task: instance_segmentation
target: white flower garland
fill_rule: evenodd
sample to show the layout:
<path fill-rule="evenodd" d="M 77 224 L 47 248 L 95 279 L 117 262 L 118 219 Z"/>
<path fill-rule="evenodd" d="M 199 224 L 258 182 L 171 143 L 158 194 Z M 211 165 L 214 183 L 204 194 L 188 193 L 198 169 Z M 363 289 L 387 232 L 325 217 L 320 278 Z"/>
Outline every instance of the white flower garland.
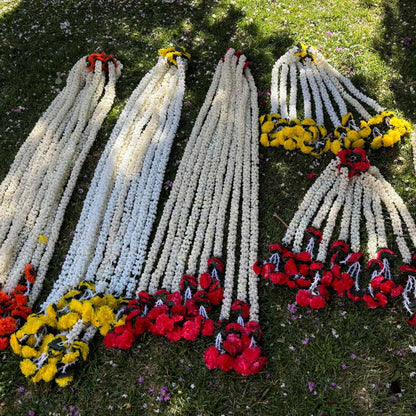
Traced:
<path fill-rule="evenodd" d="M 257 278 L 250 269 L 257 255 L 258 217 L 258 177 L 257 120 L 258 114 L 256 88 L 244 56 L 235 54 L 231 48 L 219 63 L 206 99 L 193 129 L 177 172 L 172 189 L 161 218 L 138 285 L 137 291 L 148 289 L 153 294 L 160 286 L 171 291 L 178 290 L 180 279 L 183 273 L 193 274 L 207 270 L 206 260 L 210 257 L 226 257 L 226 270 L 224 286 L 224 296 L 221 317 L 227 319 L 230 313 L 234 287 L 234 275 L 238 257 L 239 264 L 238 269 L 237 298 L 246 302 L 248 293 L 251 306 L 251 319 L 258 320 Z M 236 238 L 241 226 L 241 255 L 236 254 Z M 226 218 L 229 218 L 228 232 L 225 233 Z M 225 253 L 222 247 L 225 240 L 227 244 Z"/>
<path fill-rule="evenodd" d="M 143 262 L 151 230 L 156 214 L 157 204 L 163 182 L 163 178 L 173 139 L 179 123 L 185 87 L 186 60 L 180 57 L 176 58 L 176 65 L 167 66 L 167 58 L 161 56 L 155 66 L 142 80 L 131 96 L 117 122 L 98 164 L 77 225 L 74 238 L 58 279 L 42 308 L 58 301 L 71 287 L 75 287 L 82 279 L 96 283 L 95 290 L 99 293 L 132 295 L 135 284 L 134 268 L 137 262 Z"/>
<path fill-rule="evenodd" d="M 61 91 L 41 117 L 17 154 L 8 174 L 0 186 L 0 284 L 4 284 L 4 291 L 11 292 L 17 284 L 27 263 L 31 263 L 37 271 L 37 278 L 30 294 L 30 304 L 34 302 L 40 293 L 50 260 L 58 237 L 64 214 L 84 161 L 93 143 L 97 133 L 113 102 L 115 95 L 115 85 L 123 66 L 118 62 L 108 61 L 108 81 L 102 68 L 103 62 L 96 60 L 94 72 L 86 68 L 86 57 L 82 57 L 74 66 L 68 75 L 66 87 Z"/>

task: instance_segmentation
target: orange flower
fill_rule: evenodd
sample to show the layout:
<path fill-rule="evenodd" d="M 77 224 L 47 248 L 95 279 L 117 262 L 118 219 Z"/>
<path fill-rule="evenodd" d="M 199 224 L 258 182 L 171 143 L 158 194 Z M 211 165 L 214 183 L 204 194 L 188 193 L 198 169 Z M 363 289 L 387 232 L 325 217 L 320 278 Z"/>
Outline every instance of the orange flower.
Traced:
<path fill-rule="evenodd" d="M 16 321 L 14 318 L 10 317 L 5 317 L 7 318 L 0 318 L 0 336 L 8 335 L 16 331 L 17 327 Z"/>
<path fill-rule="evenodd" d="M 35 281 L 36 276 L 36 272 L 32 264 L 26 264 L 24 271 L 25 279 L 29 282 L 33 284 Z"/>

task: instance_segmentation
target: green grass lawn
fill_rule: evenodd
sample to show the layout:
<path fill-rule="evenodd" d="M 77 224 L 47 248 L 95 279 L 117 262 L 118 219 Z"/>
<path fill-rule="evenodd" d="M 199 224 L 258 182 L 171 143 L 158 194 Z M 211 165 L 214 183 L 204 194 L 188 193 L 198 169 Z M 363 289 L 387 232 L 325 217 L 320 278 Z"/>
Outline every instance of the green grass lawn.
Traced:
<path fill-rule="evenodd" d="M 144 74 L 156 63 L 158 49 L 175 43 L 183 45 L 193 54 L 186 80 L 186 102 L 166 177 L 173 181 L 175 168 L 211 81 L 215 65 L 229 46 L 244 51 L 252 65 L 252 71 L 258 87 L 261 112 L 268 112 L 271 69 L 274 61 L 291 46 L 300 41 L 316 46 L 338 70 L 352 78 L 355 84 L 382 104 L 412 122 L 416 120 L 416 4 L 410 0 L 286 0 L 162 1 L 0 0 L 0 179 L 5 176 L 14 156 L 39 117 L 62 86 L 71 67 L 82 56 L 99 50 L 114 54 L 125 65 L 117 87 L 116 104 L 101 129 L 69 206 L 61 234 L 40 301 L 44 299 L 58 275 L 96 164 L 123 105 Z M 260 374 L 248 378 L 207 370 L 201 358 L 210 341 L 172 343 L 148 334 L 129 352 L 106 350 L 99 339 L 93 343 L 87 363 L 81 367 L 73 384 L 64 390 L 52 384 L 29 385 L 18 370 L 18 359 L 8 351 L 0 354 L 0 415 L 191 415 L 370 415 L 375 414 L 416 415 L 416 356 L 409 347 L 416 345 L 416 332 L 404 321 L 404 312 L 399 299 L 380 310 L 372 310 L 344 299 L 333 300 L 323 311 L 287 310 L 296 299 L 292 290 L 273 287 L 262 281 L 260 285 L 261 307 L 260 321 L 264 331 L 263 352 L 269 357 L 266 367 Z M 319 173 L 330 160 L 329 154 L 320 160 L 274 148 L 262 149 L 260 169 L 260 257 L 268 254 L 268 244 L 283 237 L 284 226 L 272 216 L 275 212 L 288 223 L 310 183 L 306 175 L 311 172 Z M 416 193 L 410 142 L 406 140 L 397 147 L 374 154 L 371 159 L 405 200 L 412 215 L 416 216 Z M 162 386 L 169 388 L 170 400 L 158 401 Z M 166 200 L 169 190 L 163 190 L 162 201 Z"/>

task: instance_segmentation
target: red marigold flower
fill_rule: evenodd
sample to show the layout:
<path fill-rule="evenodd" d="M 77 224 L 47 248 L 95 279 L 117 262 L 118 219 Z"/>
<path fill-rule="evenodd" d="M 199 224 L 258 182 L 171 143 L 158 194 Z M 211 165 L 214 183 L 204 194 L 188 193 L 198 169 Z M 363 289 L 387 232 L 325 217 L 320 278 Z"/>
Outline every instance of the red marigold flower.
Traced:
<path fill-rule="evenodd" d="M 224 298 L 223 289 L 221 288 L 217 288 L 216 290 L 208 292 L 208 297 L 210 302 L 214 305 L 220 305 L 222 301 Z"/>
<path fill-rule="evenodd" d="M 169 309 L 167 305 L 163 304 L 163 305 L 156 306 L 151 309 L 148 313 L 147 317 L 152 320 L 155 320 L 159 315 L 163 314 L 167 314 L 169 311 Z"/>
<path fill-rule="evenodd" d="M 355 253 L 351 253 L 348 258 L 347 262 L 350 264 L 360 261 L 363 256 L 363 253 L 361 252 L 357 252 Z"/>
<path fill-rule="evenodd" d="M 309 267 L 312 272 L 318 271 L 323 269 L 324 268 L 324 264 L 322 262 L 318 262 L 314 261 L 316 262 L 312 262 Z"/>
<path fill-rule="evenodd" d="M 381 293 L 377 293 L 375 296 L 375 297 L 378 301 L 380 305 L 381 306 L 383 307 L 387 305 L 388 301 L 387 297 L 383 294 Z"/>
<path fill-rule="evenodd" d="M 313 309 L 320 309 L 325 307 L 326 306 L 326 302 L 324 298 L 322 296 L 316 295 L 318 296 L 312 296 L 312 298 L 310 300 L 310 307 Z"/>
<path fill-rule="evenodd" d="M 306 262 L 311 262 L 312 258 L 311 259 L 311 254 L 305 251 L 296 255 L 296 259 L 297 261 Z"/>
<path fill-rule="evenodd" d="M 380 249 L 377 254 L 377 258 L 378 260 L 382 260 L 386 258 L 390 260 L 391 259 L 395 257 L 395 253 L 391 250 L 387 248 L 383 249 Z"/>
<path fill-rule="evenodd" d="M 147 292 L 145 291 L 140 291 L 138 295 L 138 301 L 139 299 L 140 303 L 147 304 L 151 304 L 155 301 L 154 297 Z"/>
<path fill-rule="evenodd" d="M 28 299 L 25 295 L 17 294 L 16 294 L 14 298 L 16 302 L 16 306 L 18 307 L 22 306 L 26 306 L 27 304 Z"/>
<path fill-rule="evenodd" d="M 296 276 L 299 272 L 295 261 L 293 258 L 289 258 L 284 267 L 285 271 L 286 274 L 290 276 Z"/>
<path fill-rule="evenodd" d="M 256 374 L 260 372 L 264 367 L 267 361 L 267 358 L 263 356 L 261 356 L 254 362 L 250 365 L 250 368 L 251 374 Z"/>
<path fill-rule="evenodd" d="M 401 285 L 397 285 L 396 287 L 391 290 L 390 296 L 395 297 L 400 296 L 403 291 L 403 286 Z"/>
<path fill-rule="evenodd" d="M 29 282 L 33 284 L 35 282 L 36 276 L 36 272 L 32 264 L 26 264 L 24 271 L 25 279 Z"/>
<path fill-rule="evenodd" d="M 309 237 L 307 240 L 311 239 L 309 238 L 314 238 L 318 244 L 319 243 L 322 241 L 322 232 L 319 230 L 313 227 L 309 227 L 306 229 L 306 233 Z"/>
<path fill-rule="evenodd" d="M 197 316 L 199 313 L 199 308 L 196 302 L 198 301 L 200 303 L 209 302 L 208 296 L 207 295 L 205 291 L 205 298 L 200 297 L 199 295 L 198 299 L 192 298 L 194 299 L 188 299 L 186 302 L 186 315 L 191 316 Z"/>
<path fill-rule="evenodd" d="M 207 290 L 210 286 L 212 282 L 212 278 L 210 274 L 208 273 L 203 273 L 200 275 L 199 282 L 199 283 L 202 289 Z"/>
<path fill-rule="evenodd" d="M 125 330 L 121 335 L 117 337 L 116 344 L 117 342 L 117 347 L 124 350 L 131 348 L 135 340 L 135 339 L 134 335 L 130 332 L 131 331 Z"/>
<path fill-rule="evenodd" d="M 243 319 L 247 319 L 249 317 L 250 311 L 250 307 L 248 303 L 240 300 L 238 300 L 234 302 L 231 308 L 232 311 L 240 311 L 241 315 Z"/>
<path fill-rule="evenodd" d="M 286 285 L 291 289 L 297 289 L 298 287 L 297 282 L 296 284 L 296 280 L 289 279 L 286 281 Z"/>
<path fill-rule="evenodd" d="M 185 306 L 181 304 L 176 304 L 172 306 L 170 310 L 172 315 L 173 314 L 178 315 L 185 316 L 187 315 L 187 311 L 186 306 Z"/>
<path fill-rule="evenodd" d="M 393 288 L 395 288 L 396 284 L 391 280 L 384 280 L 380 285 L 380 291 L 385 294 L 390 295 Z"/>
<path fill-rule="evenodd" d="M 222 371 L 227 372 L 233 369 L 235 359 L 231 355 L 224 353 L 226 354 L 223 354 L 219 355 L 218 362 L 219 366 Z"/>
<path fill-rule="evenodd" d="M 378 276 L 377 276 L 371 281 L 371 285 L 372 289 L 377 290 L 379 290 L 381 282 L 383 282 L 384 278 L 384 276 L 380 275 Z"/>
<path fill-rule="evenodd" d="M 363 298 L 361 296 L 352 294 L 349 289 L 347 292 L 347 297 L 351 299 L 351 300 L 356 302 L 359 301 L 363 300 Z"/>
<path fill-rule="evenodd" d="M 274 284 L 277 284 L 284 285 L 287 281 L 289 277 L 289 276 L 282 272 L 274 272 L 269 275 L 269 277 L 270 281 Z"/>
<path fill-rule="evenodd" d="M 207 367 L 210 370 L 218 368 L 219 362 L 219 355 L 220 355 L 218 350 L 215 346 L 211 346 L 205 351 L 204 356 L 204 360 Z"/>
<path fill-rule="evenodd" d="M 379 270 L 379 271 L 383 270 L 383 263 L 381 260 L 377 259 L 373 259 L 369 260 L 366 266 L 366 268 L 370 270 L 370 271 Z"/>
<path fill-rule="evenodd" d="M 330 292 L 328 291 L 327 287 L 321 284 L 317 286 L 320 294 L 325 300 L 329 300 L 330 296 Z"/>
<path fill-rule="evenodd" d="M 250 343 L 247 344 L 250 345 L 251 342 L 251 336 L 255 336 L 253 337 L 258 341 L 262 338 L 262 333 L 261 328 L 258 322 L 252 321 L 250 321 L 246 323 L 244 328 L 246 333 L 248 337 L 247 341 L 250 340 Z M 243 335 L 242 339 L 243 347 L 246 348 L 246 338 Z"/>
<path fill-rule="evenodd" d="M 230 323 L 225 327 L 225 331 L 228 335 L 228 333 L 232 333 L 243 334 L 245 331 L 245 327 L 237 323 Z"/>
<path fill-rule="evenodd" d="M 311 284 L 311 281 L 308 279 L 300 278 L 295 281 L 298 287 L 301 288 L 309 288 Z"/>
<path fill-rule="evenodd" d="M 182 333 L 182 337 L 187 340 L 191 341 L 195 341 L 198 336 L 200 332 L 200 325 L 193 321 L 186 321 L 183 326 Z"/>
<path fill-rule="evenodd" d="M 251 374 L 250 366 L 250 362 L 244 359 L 245 358 L 241 355 L 234 360 L 234 370 L 239 374 L 245 376 L 247 376 Z"/>
<path fill-rule="evenodd" d="M 209 336 L 213 335 L 215 328 L 215 327 L 214 323 L 212 319 L 205 319 L 202 326 L 201 330 L 201 334 L 204 336 Z"/>
<path fill-rule="evenodd" d="M 349 246 L 345 241 L 341 240 L 336 240 L 331 244 L 330 251 L 332 252 L 336 251 L 340 251 L 344 253 L 344 254 L 348 253 L 349 249 Z"/>
<path fill-rule="evenodd" d="M 182 328 L 178 326 L 176 327 L 175 327 L 170 331 L 166 333 L 166 337 L 167 337 L 169 341 L 174 342 L 178 342 L 182 337 Z"/>
<path fill-rule="evenodd" d="M 305 307 L 310 305 L 310 301 L 312 296 L 310 292 L 308 290 L 304 290 L 302 289 L 298 291 L 296 295 L 296 302 L 301 306 L 305 306 Z"/>
<path fill-rule="evenodd" d="M 26 320 L 29 315 L 32 314 L 32 309 L 29 307 L 25 306 L 21 306 L 17 308 L 12 310 L 9 314 L 13 317 L 19 317 Z"/>
<path fill-rule="evenodd" d="M 270 244 L 270 246 L 269 247 L 272 252 L 274 252 L 276 251 L 280 253 L 284 253 L 289 250 L 286 247 L 279 243 L 273 243 L 275 244 Z"/>
<path fill-rule="evenodd" d="M 413 314 L 411 318 L 411 319 L 406 318 L 406 321 L 412 326 L 416 326 L 416 314 Z"/>
<path fill-rule="evenodd" d="M 260 275 L 261 273 L 262 268 L 263 264 L 263 262 L 261 261 L 257 261 L 253 264 L 252 268 L 254 272 L 256 275 Z"/>
<path fill-rule="evenodd" d="M 263 278 L 268 279 L 271 273 L 272 273 L 275 271 L 276 267 L 273 263 L 265 263 L 262 267 L 261 274 Z"/>
<path fill-rule="evenodd" d="M 301 263 L 298 265 L 299 269 L 299 274 L 304 277 L 308 277 L 309 273 L 309 265 L 302 263 Z"/>
<path fill-rule="evenodd" d="M 174 292 L 169 294 L 168 293 L 166 300 L 166 304 L 171 307 L 173 306 L 171 303 L 178 305 L 182 304 L 183 299 L 181 293 L 177 291 Z"/>
<path fill-rule="evenodd" d="M 379 293 L 376 294 L 374 298 L 366 293 L 363 297 L 363 299 L 368 307 L 372 309 L 374 309 L 380 306 L 384 307 L 387 303 L 387 297 L 383 294 L 379 292 Z"/>
<path fill-rule="evenodd" d="M 327 286 L 331 286 L 332 284 L 333 276 L 331 271 L 328 271 L 324 273 L 321 279 L 321 281 L 322 285 Z"/>
<path fill-rule="evenodd" d="M 211 258 L 207 260 L 208 266 L 208 267 L 211 266 L 216 268 L 219 272 L 224 273 L 225 267 L 224 263 L 223 262 L 220 258 Z"/>
<path fill-rule="evenodd" d="M 258 347 L 250 347 L 246 349 L 242 352 L 242 354 L 243 358 L 249 362 L 252 363 L 255 361 L 260 357 L 261 353 L 261 349 Z"/>
<path fill-rule="evenodd" d="M 7 337 L 0 337 L 0 350 L 4 350 L 8 347 L 9 343 L 9 338 Z"/>
<path fill-rule="evenodd" d="M 228 334 L 226 340 L 222 342 L 224 343 L 222 345 L 225 350 L 230 354 L 234 356 L 240 353 L 243 349 L 242 342 L 239 336 L 231 333 L 232 334 Z"/>
<path fill-rule="evenodd" d="M 10 296 L 4 292 L 0 291 L 0 305 L 4 305 L 5 304 L 10 300 Z"/>
<path fill-rule="evenodd" d="M 168 332 L 172 330 L 174 326 L 174 322 L 173 321 L 167 314 L 164 313 L 157 316 L 156 321 L 152 326 L 150 329 L 152 333 L 160 335 L 164 335 Z"/>
<path fill-rule="evenodd" d="M 181 278 L 180 284 L 180 288 L 181 292 L 185 292 L 188 287 L 191 289 L 192 289 L 196 290 L 198 285 L 197 280 L 198 279 L 194 276 L 186 274 L 183 274 Z"/>
<path fill-rule="evenodd" d="M 416 267 L 408 265 L 403 265 L 399 268 L 399 272 L 412 273 L 416 273 Z"/>
<path fill-rule="evenodd" d="M 0 317 L 0 336 L 8 335 L 16 331 L 17 327 L 17 324 L 15 319 L 11 317 L 7 317 L 3 318 Z"/>
<path fill-rule="evenodd" d="M 134 333 L 137 337 L 138 336 L 150 329 L 151 323 L 147 316 L 143 317 L 139 317 L 135 320 L 134 325 Z"/>
<path fill-rule="evenodd" d="M 334 264 L 331 268 L 331 273 L 332 273 L 334 277 L 340 277 L 341 275 L 341 268 L 339 264 Z"/>

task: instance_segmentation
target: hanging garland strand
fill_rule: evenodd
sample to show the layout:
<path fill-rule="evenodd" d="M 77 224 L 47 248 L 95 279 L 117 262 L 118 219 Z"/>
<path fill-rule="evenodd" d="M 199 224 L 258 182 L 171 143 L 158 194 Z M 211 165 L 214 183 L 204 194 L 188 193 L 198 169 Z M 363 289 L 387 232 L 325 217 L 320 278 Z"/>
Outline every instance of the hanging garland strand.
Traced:
<path fill-rule="evenodd" d="M 86 157 L 105 118 L 113 103 L 115 95 L 115 85 L 123 66 L 112 57 L 102 53 L 81 58 L 70 71 L 66 85 L 43 114 L 18 152 L 8 174 L 0 185 L 0 284 L 5 292 L 0 292 L 0 327 L 1 347 L 5 348 L 8 343 L 8 337 L 30 313 L 30 308 L 40 293 L 59 233 L 65 211 Z M 18 284 L 24 274 L 26 279 L 26 287 Z M 7 320 L 9 329 L 4 329 Z"/>
<path fill-rule="evenodd" d="M 135 289 L 134 272 L 136 261 L 143 261 L 152 226 L 156 215 L 157 204 L 163 183 L 163 178 L 171 147 L 179 123 L 185 87 L 185 73 L 188 54 L 182 49 L 183 53 L 168 56 L 172 49 L 159 50 L 160 57 L 157 64 L 147 73 L 129 99 L 115 126 L 98 164 L 75 231 L 75 235 L 60 274 L 42 308 L 44 312 L 31 316 L 25 325 L 12 336 L 11 343 L 14 352 L 22 356 L 21 371 L 34 382 L 55 380 L 60 386 L 65 386 L 72 381 L 76 364 L 87 359 L 89 349 L 88 345 L 98 330 L 103 337 L 114 327 L 122 327 L 127 319 L 121 315 L 128 302 L 121 296 L 130 293 Z"/>

